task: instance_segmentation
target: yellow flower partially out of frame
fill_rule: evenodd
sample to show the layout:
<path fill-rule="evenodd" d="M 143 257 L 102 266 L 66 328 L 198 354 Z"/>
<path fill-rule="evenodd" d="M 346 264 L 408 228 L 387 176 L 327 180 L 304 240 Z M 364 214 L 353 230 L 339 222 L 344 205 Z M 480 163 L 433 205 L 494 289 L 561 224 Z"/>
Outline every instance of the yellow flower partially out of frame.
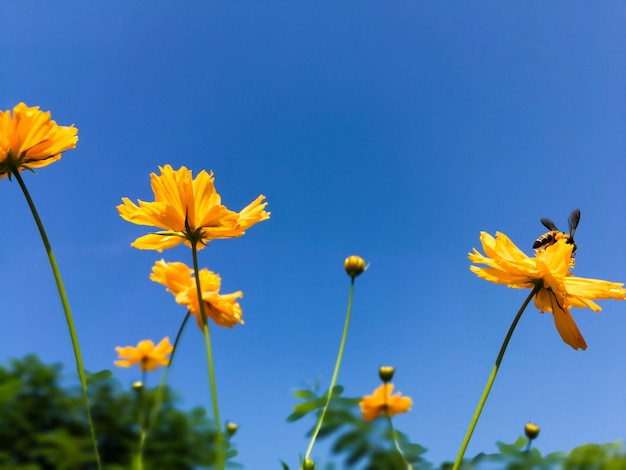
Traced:
<path fill-rule="evenodd" d="M 173 346 L 170 344 L 169 337 L 164 337 L 156 347 L 152 340 L 143 340 L 138 343 L 137 347 L 130 346 L 122 347 L 116 347 L 115 349 L 119 356 L 120 360 L 115 361 L 115 365 L 119 367 L 130 367 L 137 363 L 142 371 L 152 371 L 161 366 L 167 366 L 169 362 L 168 356 L 173 350 Z"/>
<path fill-rule="evenodd" d="M 123 203 L 117 207 L 120 216 L 131 223 L 156 227 L 163 230 L 136 239 L 131 245 L 136 248 L 161 251 L 184 243 L 191 247 L 191 241 L 197 242 L 196 247 L 201 250 L 211 239 L 232 238 L 242 236 L 247 228 L 270 217 L 270 213 L 264 210 L 267 204 L 263 195 L 260 196 L 239 212 L 235 212 L 222 205 L 220 195 L 216 192 L 213 173 L 202 171 L 193 179 L 192 172 L 185 167 L 175 170 L 169 165 L 159 168 L 161 175 L 151 173 L 151 185 L 155 200 L 151 202 L 138 201 L 138 206 L 126 198 L 122 199 Z"/>
<path fill-rule="evenodd" d="M 56 122 L 50 118 L 50 112 L 41 112 L 38 107 L 29 107 L 22 102 L 13 107 L 13 113 L 9 110 L 0 112 L 0 178 L 10 175 L 14 170 L 34 169 L 46 166 L 60 159 L 63 151 L 75 148 L 78 138 L 77 134 L 78 129 L 73 126 L 58 126 Z"/>
<path fill-rule="evenodd" d="M 374 391 L 373 395 L 367 396 L 359 403 L 364 419 L 369 422 L 380 416 L 392 416 L 401 413 L 405 413 L 409 411 L 412 405 L 412 398 L 405 396 L 401 396 L 400 391 L 392 396 L 394 385 L 390 383 L 384 383 Z"/>
<path fill-rule="evenodd" d="M 570 313 L 571 307 L 589 308 L 595 312 L 602 310 L 594 301 L 608 299 L 625 300 L 626 292 L 622 283 L 576 277 L 569 272 L 573 264 L 572 253 L 573 245 L 564 238 L 559 239 L 553 244 L 537 251 L 534 257 L 529 257 L 518 248 L 505 234 L 497 232 L 495 238 L 485 232 L 481 232 L 480 238 L 485 254 L 483 255 L 475 249 L 468 256 L 472 263 L 488 267 L 470 266 L 470 270 L 483 279 L 499 284 L 504 284 L 513 288 L 540 288 L 534 298 L 535 306 L 542 312 L 552 312 L 557 330 L 565 343 L 576 349 L 586 349 L 587 345 Z"/>
<path fill-rule="evenodd" d="M 150 279 L 163 285 L 175 296 L 176 302 L 187 307 L 196 318 L 199 328 L 204 328 L 201 315 L 193 270 L 181 262 L 167 262 L 161 260 L 156 262 L 152 269 Z M 200 284 L 207 318 L 212 318 L 217 325 L 230 328 L 239 323 L 243 324 L 241 307 L 236 301 L 244 295 L 239 291 L 229 294 L 220 294 L 221 277 L 205 268 L 199 271 Z"/>

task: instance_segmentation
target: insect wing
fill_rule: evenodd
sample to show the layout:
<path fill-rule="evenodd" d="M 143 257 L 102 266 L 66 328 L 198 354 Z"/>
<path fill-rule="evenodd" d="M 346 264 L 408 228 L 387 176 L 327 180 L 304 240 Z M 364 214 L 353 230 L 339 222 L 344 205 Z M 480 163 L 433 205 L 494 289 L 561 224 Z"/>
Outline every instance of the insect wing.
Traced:
<path fill-rule="evenodd" d="M 541 218 L 540 220 L 543 225 L 551 231 L 559 231 L 558 229 L 552 220 L 547 218 Z"/>
<path fill-rule="evenodd" d="M 577 209 L 574 209 L 570 215 L 568 220 L 569 224 L 569 236 L 573 239 L 574 234 L 580 221 L 580 211 L 577 207 Z"/>

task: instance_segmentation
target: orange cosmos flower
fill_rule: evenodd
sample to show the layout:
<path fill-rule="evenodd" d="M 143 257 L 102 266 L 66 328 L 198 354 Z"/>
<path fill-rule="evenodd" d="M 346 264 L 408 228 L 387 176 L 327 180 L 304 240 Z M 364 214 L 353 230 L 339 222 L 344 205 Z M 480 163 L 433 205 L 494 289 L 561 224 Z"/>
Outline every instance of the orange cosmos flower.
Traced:
<path fill-rule="evenodd" d="M 213 173 L 202 171 L 193 180 L 191 171 L 184 167 L 175 171 L 169 164 L 159 168 L 161 175 L 151 174 L 151 184 L 155 200 L 151 202 L 138 201 L 137 206 L 127 198 L 122 198 L 123 204 L 117 206 L 119 214 L 123 219 L 136 224 L 157 227 L 163 230 L 137 238 L 131 245 L 139 249 L 153 249 L 159 251 L 184 243 L 189 247 L 194 242 L 199 250 L 212 239 L 239 237 L 244 234 L 246 229 L 259 222 L 268 219 L 271 214 L 264 210 L 267 204 L 264 196 L 260 196 L 238 213 L 230 210 L 221 204 L 221 197 L 215 190 Z"/>
<path fill-rule="evenodd" d="M 394 385 L 390 383 L 384 383 L 377 388 L 371 396 L 365 396 L 360 404 L 364 419 L 369 422 L 380 416 L 386 416 L 390 417 L 400 413 L 405 413 L 409 411 L 412 405 L 412 400 L 410 397 L 402 396 L 400 392 L 392 395 Z"/>
<path fill-rule="evenodd" d="M 38 168 L 46 166 L 60 159 L 63 151 L 76 147 L 78 129 L 73 126 L 59 126 L 50 117 L 50 112 L 39 111 L 39 107 L 28 107 L 23 102 L 13 107 L 13 114 L 8 110 L 0 113 L 0 178 L 11 175 L 13 171 L 18 170 Z"/>
<path fill-rule="evenodd" d="M 168 263 L 162 260 L 156 262 L 152 269 L 150 279 L 163 285 L 175 296 L 176 302 L 187 307 L 196 318 L 199 328 L 203 328 L 201 315 L 193 270 L 181 262 L 174 262 Z M 221 277 L 205 268 L 199 272 L 202 298 L 205 303 L 205 311 L 208 318 L 212 318 L 217 325 L 231 328 L 238 323 L 243 324 L 241 308 L 236 299 L 243 297 L 243 293 L 239 291 L 229 294 L 219 294 L 221 282 Z"/>
<path fill-rule="evenodd" d="M 531 288 L 540 287 L 534 298 L 535 306 L 542 312 L 552 312 L 557 330 L 564 341 L 575 349 L 586 349 L 587 345 L 570 313 L 571 307 L 587 307 L 598 313 L 601 309 L 593 300 L 613 299 L 624 300 L 626 296 L 626 291 L 621 283 L 575 277 L 569 272 L 573 264 L 572 253 L 573 245 L 564 238 L 557 240 L 554 244 L 538 250 L 533 258 L 528 257 L 504 234 L 497 232 L 495 238 L 482 231 L 480 238 L 485 255 L 480 254 L 475 248 L 468 256 L 472 263 L 485 265 L 488 267 L 470 266 L 470 270 L 485 280 L 515 288 Z"/>
<path fill-rule="evenodd" d="M 165 337 L 159 344 L 155 346 L 152 340 L 143 340 L 138 343 L 137 347 L 128 346 L 124 347 L 116 347 L 115 349 L 121 360 L 115 361 L 115 365 L 119 367 L 130 367 L 138 362 L 142 371 L 152 371 L 161 366 L 167 366 L 169 362 L 168 355 L 172 352 L 173 348 L 169 341 L 169 337 Z"/>

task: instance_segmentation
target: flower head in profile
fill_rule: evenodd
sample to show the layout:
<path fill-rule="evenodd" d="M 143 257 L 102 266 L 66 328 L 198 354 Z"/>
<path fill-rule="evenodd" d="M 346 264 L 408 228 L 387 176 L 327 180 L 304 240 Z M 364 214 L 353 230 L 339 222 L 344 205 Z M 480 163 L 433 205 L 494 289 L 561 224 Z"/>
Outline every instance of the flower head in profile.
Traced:
<path fill-rule="evenodd" d="M 168 356 L 172 352 L 173 348 L 169 341 L 169 337 L 165 337 L 155 346 L 152 340 L 141 340 L 136 347 L 131 346 L 121 347 L 116 347 L 115 349 L 119 356 L 120 360 L 115 361 L 115 365 L 119 367 L 130 367 L 137 363 L 142 371 L 152 371 L 161 366 L 167 366 L 169 362 Z"/>
<path fill-rule="evenodd" d="M 538 288 L 533 301 L 540 312 L 552 312 L 557 330 L 565 343 L 576 349 L 586 349 L 587 345 L 570 313 L 571 307 L 587 307 L 596 312 L 602 310 L 593 300 L 613 299 L 625 300 L 626 292 L 622 283 L 576 277 L 571 274 L 570 270 L 573 265 L 572 251 L 575 246 L 565 238 L 558 239 L 551 245 L 536 251 L 535 257 L 529 257 L 518 248 L 505 234 L 497 233 L 495 238 L 482 231 L 480 238 L 485 255 L 475 249 L 469 255 L 470 261 L 475 264 L 469 269 L 483 279 L 514 288 Z"/>
<path fill-rule="evenodd" d="M 392 395 L 394 385 L 390 383 L 384 383 L 374 391 L 373 395 L 365 396 L 359 404 L 361 408 L 364 419 L 369 422 L 380 416 L 386 416 L 390 417 L 401 413 L 405 413 L 409 411 L 412 405 L 412 400 L 410 397 L 402 396 L 400 392 Z"/>
<path fill-rule="evenodd" d="M 220 196 L 215 189 L 213 172 L 201 171 L 194 180 L 191 170 L 183 167 L 175 171 L 169 164 L 159 168 L 160 174 L 151 173 L 151 185 L 155 200 L 151 203 L 139 200 L 136 205 L 127 198 L 122 199 L 123 203 L 117 207 L 119 214 L 123 219 L 136 224 L 156 227 L 162 230 L 137 238 L 131 245 L 139 249 L 163 250 L 184 243 L 190 247 L 194 243 L 199 250 L 212 239 L 233 238 L 243 235 L 246 229 L 259 222 L 268 219 L 271 213 L 264 211 L 266 206 L 265 197 L 261 195 L 239 212 L 235 212 L 222 205 Z"/>
<path fill-rule="evenodd" d="M 196 287 L 195 277 L 193 275 L 193 270 L 181 262 L 167 262 L 161 260 L 156 262 L 152 269 L 150 279 L 163 285 L 175 296 L 176 302 L 187 307 L 196 318 L 198 325 L 202 330 L 203 325 Z M 221 277 L 205 268 L 199 272 L 202 300 L 203 298 L 207 318 L 212 318 L 217 325 L 231 328 L 238 323 L 243 324 L 241 308 L 236 299 L 243 297 L 243 293 L 239 291 L 228 294 L 220 294 Z"/>
<path fill-rule="evenodd" d="M 16 105 L 12 111 L 0 111 L 0 178 L 11 175 L 15 171 L 29 170 L 46 166 L 60 159 L 63 151 L 75 148 L 78 139 L 77 135 L 78 129 L 73 126 L 59 126 L 50 116 L 50 112 L 41 112 L 38 107 L 29 107 L 23 102 Z"/>

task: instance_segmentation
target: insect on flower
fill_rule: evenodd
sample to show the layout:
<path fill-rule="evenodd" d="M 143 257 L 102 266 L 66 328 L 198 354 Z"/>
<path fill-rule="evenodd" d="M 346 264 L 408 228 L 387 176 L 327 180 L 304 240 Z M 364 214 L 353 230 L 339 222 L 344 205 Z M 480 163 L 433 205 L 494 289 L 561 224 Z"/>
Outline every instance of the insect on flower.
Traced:
<path fill-rule="evenodd" d="M 537 238 L 533 244 L 532 248 L 536 250 L 541 249 L 554 244 L 559 239 L 566 237 L 566 242 L 573 245 L 572 256 L 574 256 L 577 247 L 574 241 L 574 235 L 580 220 L 580 210 L 577 208 L 573 210 L 568 219 L 569 227 L 569 234 L 560 231 L 551 219 L 545 218 L 541 218 L 540 220 L 543 225 L 550 230 L 550 231 Z"/>

